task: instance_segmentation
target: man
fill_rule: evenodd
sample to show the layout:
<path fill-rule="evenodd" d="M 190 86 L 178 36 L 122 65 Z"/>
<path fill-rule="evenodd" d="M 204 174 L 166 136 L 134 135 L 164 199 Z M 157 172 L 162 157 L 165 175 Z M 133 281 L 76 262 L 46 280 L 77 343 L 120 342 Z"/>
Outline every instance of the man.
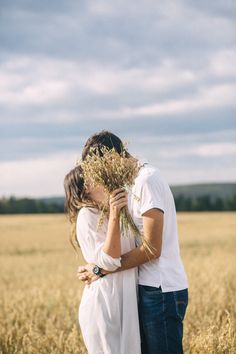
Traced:
<path fill-rule="evenodd" d="M 183 322 L 188 302 L 187 280 L 183 265 L 180 257 L 177 228 L 175 204 L 170 188 L 157 169 L 145 163 L 140 170 L 130 195 L 129 208 L 134 221 L 151 247 L 150 252 L 141 244 L 131 251 L 123 255 L 119 271 L 124 271 L 133 267 L 139 267 L 139 314 L 142 350 L 142 354 L 176 354 L 183 353 L 182 341 L 183 337 Z M 125 149 L 121 140 L 113 134 L 107 131 L 103 131 L 90 137 L 86 143 L 82 155 L 82 159 L 86 158 L 91 148 L 100 148 L 104 146 L 110 149 L 114 148 L 119 154 L 125 153 L 126 158 L 132 157 Z M 79 279 L 89 283 L 103 276 L 106 272 L 95 265 L 86 265 L 78 269 Z"/>

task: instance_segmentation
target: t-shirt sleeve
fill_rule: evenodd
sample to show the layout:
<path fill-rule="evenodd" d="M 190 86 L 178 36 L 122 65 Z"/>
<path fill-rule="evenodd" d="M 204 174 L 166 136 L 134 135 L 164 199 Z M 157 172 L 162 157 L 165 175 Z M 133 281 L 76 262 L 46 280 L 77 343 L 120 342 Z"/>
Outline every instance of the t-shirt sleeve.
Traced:
<path fill-rule="evenodd" d="M 87 208 L 83 208 L 79 213 L 77 220 L 76 231 L 78 242 L 79 242 L 84 259 L 89 263 L 93 263 L 104 269 L 104 270 L 113 271 L 121 266 L 121 257 L 117 258 L 114 258 L 104 252 L 103 249 L 106 231 L 103 226 L 97 231 L 97 226 L 99 215 Z"/>
<path fill-rule="evenodd" d="M 141 215 L 148 211 L 149 210 L 155 208 L 157 208 L 165 212 L 163 187 L 161 182 L 156 175 L 151 175 L 144 179 L 141 184 L 140 197 L 140 209 Z"/>

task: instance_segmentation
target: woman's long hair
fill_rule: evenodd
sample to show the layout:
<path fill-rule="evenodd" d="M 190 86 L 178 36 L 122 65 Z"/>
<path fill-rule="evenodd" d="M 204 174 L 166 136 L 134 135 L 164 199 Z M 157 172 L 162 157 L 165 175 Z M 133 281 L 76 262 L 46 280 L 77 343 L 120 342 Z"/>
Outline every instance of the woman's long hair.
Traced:
<path fill-rule="evenodd" d="M 82 168 L 79 164 L 66 175 L 64 179 L 65 201 L 65 212 L 71 224 L 70 241 L 74 249 L 77 251 L 79 244 L 76 235 L 76 222 L 77 216 L 79 211 L 82 207 L 87 206 L 95 207 L 95 204 L 90 200 L 85 192 L 85 187 Z"/>

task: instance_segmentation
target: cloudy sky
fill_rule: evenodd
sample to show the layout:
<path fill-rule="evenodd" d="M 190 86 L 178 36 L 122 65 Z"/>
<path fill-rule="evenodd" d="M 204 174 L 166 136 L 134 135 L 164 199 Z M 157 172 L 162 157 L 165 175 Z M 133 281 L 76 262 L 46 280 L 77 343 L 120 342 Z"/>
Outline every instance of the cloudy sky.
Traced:
<path fill-rule="evenodd" d="M 111 130 L 129 144 L 130 151 L 139 158 L 146 159 L 160 168 L 170 184 L 200 183 L 205 182 L 236 181 L 236 2 L 232 0 L 199 1 L 189 0 L 138 0 L 134 1 L 116 0 L 40 0 L 0 0 L 0 196 L 46 196 L 63 194 L 63 177 L 79 157 L 85 140 L 93 133 L 105 129 Z"/>

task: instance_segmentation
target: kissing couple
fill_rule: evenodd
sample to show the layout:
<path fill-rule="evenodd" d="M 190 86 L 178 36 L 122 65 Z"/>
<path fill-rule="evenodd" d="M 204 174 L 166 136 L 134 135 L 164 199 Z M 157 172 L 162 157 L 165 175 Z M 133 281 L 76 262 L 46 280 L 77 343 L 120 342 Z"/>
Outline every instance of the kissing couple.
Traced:
<path fill-rule="evenodd" d="M 64 182 L 66 201 L 66 211 L 74 228 L 75 241 L 80 247 L 84 258 L 87 264 L 78 268 L 78 277 L 85 285 L 79 308 L 78 318 L 85 345 L 89 354 L 183 354 L 183 322 L 188 302 L 188 286 L 186 274 L 180 256 L 175 204 L 170 188 L 158 169 L 146 162 L 142 163 L 131 155 L 119 137 L 108 131 L 102 131 L 91 136 L 83 148 L 81 161 L 66 176 Z"/>

